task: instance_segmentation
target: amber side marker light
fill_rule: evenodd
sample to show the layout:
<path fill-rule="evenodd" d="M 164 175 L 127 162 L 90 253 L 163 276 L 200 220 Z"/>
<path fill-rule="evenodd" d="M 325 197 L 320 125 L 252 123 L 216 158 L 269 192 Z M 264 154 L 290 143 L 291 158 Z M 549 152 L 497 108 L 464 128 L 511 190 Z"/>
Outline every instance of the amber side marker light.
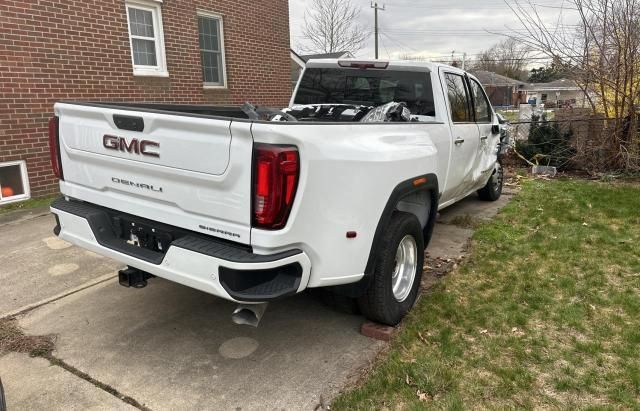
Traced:
<path fill-rule="evenodd" d="M 416 187 L 427 183 L 427 178 L 425 177 L 421 178 L 420 178 L 413 181 L 413 185 Z"/>

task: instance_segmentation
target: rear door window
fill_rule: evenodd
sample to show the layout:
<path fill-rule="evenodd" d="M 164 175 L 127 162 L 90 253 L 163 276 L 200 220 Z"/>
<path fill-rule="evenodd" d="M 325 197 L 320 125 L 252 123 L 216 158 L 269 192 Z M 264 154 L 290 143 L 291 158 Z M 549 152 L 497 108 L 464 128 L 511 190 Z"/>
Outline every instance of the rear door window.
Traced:
<path fill-rule="evenodd" d="M 473 122 L 474 121 L 471 113 L 469 96 L 464 77 L 461 75 L 450 73 L 446 73 L 445 78 L 447 89 L 450 110 L 452 122 L 457 123 Z"/>
<path fill-rule="evenodd" d="M 392 70 L 371 70 L 318 68 L 310 68 L 305 71 L 295 98 L 295 104 L 350 104 L 355 105 L 378 106 L 391 102 L 405 102 L 413 115 L 435 116 L 435 109 L 430 74 L 425 72 L 411 72 Z"/>

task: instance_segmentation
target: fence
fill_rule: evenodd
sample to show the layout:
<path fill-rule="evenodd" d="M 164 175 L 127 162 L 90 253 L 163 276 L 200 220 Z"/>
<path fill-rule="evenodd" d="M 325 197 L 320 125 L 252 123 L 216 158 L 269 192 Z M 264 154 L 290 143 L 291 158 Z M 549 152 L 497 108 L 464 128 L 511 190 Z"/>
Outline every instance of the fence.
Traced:
<path fill-rule="evenodd" d="M 615 170 L 640 171 L 640 135 L 637 128 L 632 132 L 630 119 L 610 119 L 592 116 L 580 117 L 567 115 L 561 111 L 556 111 L 554 120 L 550 120 L 538 118 L 534 115 L 531 121 L 518 121 L 510 123 L 508 131 L 512 138 L 515 151 L 533 164 L 556 166 L 560 169 L 580 169 L 594 172 Z"/>

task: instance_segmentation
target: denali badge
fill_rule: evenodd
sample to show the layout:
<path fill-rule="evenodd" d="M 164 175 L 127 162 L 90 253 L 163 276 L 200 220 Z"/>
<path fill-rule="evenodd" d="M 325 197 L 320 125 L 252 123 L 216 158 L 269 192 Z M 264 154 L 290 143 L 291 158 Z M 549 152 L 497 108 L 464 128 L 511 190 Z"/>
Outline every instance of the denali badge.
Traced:
<path fill-rule="evenodd" d="M 159 149 L 160 145 L 156 142 L 148 140 L 143 140 L 133 139 L 129 142 L 123 137 L 108 135 L 103 135 L 103 146 L 108 149 L 113 150 L 138 154 L 153 157 L 160 157 L 159 151 L 153 151 L 154 148 Z"/>
<path fill-rule="evenodd" d="M 112 182 L 144 189 L 156 192 L 163 192 L 163 188 L 161 187 L 155 187 L 151 185 L 140 183 L 133 182 L 128 180 L 112 177 Z"/>

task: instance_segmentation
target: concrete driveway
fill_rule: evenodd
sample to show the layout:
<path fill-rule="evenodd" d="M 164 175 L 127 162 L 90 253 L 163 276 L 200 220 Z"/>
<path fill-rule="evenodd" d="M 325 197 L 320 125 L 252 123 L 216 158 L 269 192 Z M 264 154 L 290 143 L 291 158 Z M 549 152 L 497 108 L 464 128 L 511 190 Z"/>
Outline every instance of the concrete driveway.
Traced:
<path fill-rule="evenodd" d="M 17 353 L 0 354 L 0 376 L 5 386 L 9 409 L 160 409 L 313 409 L 327 404 L 342 389 L 356 379 L 386 344 L 366 337 L 358 332 L 364 318 L 342 313 L 324 305 L 306 294 L 271 304 L 258 329 L 232 324 L 230 317 L 234 304 L 161 279 L 153 279 L 143 290 L 127 289 L 117 285 L 117 263 L 71 246 L 52 236 L 53 219 L 46 211 L 0 217 L 0 238 L 5 246 L 0 257 L 2 296 L 0 300 L 0 317 L 15 316 L 28 335 L 55 335 L 54 362 Z M 428 251 L 431 258 L 457 258 L 473 231 L 453 224 L 458 220 L 492 217 L 511 197 L 506 194 L 498 203 L 485 203 L 473 196 L 443 212 Z"/>

